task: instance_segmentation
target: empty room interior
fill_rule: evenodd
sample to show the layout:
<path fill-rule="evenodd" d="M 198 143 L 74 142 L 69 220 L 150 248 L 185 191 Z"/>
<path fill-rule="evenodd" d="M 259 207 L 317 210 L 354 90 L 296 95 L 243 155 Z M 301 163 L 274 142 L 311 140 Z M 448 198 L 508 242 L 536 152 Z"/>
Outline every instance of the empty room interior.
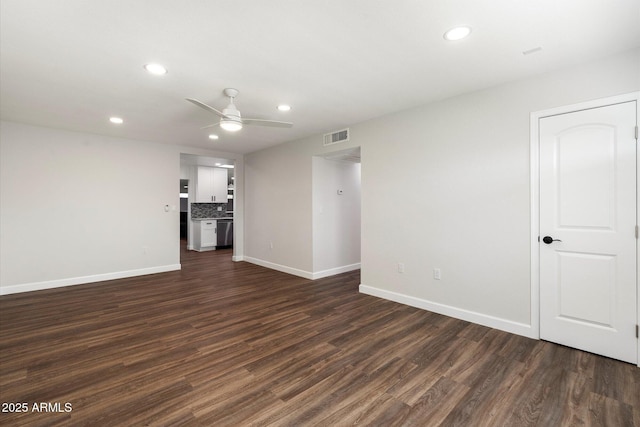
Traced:
<path fill-rule="evenodd" d="M 639 200 L 640 0 L 348 1 L 161 1 L 1 0 L 0 13 L 0 425 L 366 426 L 640 426 L 640 263 L 638 249 Z"/>

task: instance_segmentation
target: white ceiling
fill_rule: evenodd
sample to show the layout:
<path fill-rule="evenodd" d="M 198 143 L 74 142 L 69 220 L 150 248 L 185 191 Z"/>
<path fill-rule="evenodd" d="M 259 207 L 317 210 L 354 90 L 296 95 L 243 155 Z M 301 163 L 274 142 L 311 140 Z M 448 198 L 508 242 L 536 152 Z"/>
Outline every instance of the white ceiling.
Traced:
<path fill-rule="evenodd" d="M 246 153 L 286 141 L 340 129 L 363 121 L 437 100 L 606 56 L 640 46 L 640 0 L 239 0 L 234 2 L 211 0 L 0 0 L 0 115 L 5 120 L 136 139 Z M 236 103 L 243 116 L 295 122 L 292 129 L 246 127 L 235 135 L 217 129 L 220 139 L 212 142 L 200 127 L 216 122 L 216 117 L 183 100 L 191 96 L 222 110 L 226 103 L 222 91 L 227 86 L 241 90 Z M 455 43 L 443 40 L 444 31 L 461 23 L 473 27 L 471 37 Z M 149 75 L 142 66 L 150 61 L 164 64 L 170 72 L 162 77 Z M 124 117 L 125 123 L 117 127 L 107 121 L 113 115 Z M 293 109 L 286 114 L 275 110 L 279 103 L 289 103 Z M 526 56 L 522 52 L 539 47 L 543 50 Z"/>

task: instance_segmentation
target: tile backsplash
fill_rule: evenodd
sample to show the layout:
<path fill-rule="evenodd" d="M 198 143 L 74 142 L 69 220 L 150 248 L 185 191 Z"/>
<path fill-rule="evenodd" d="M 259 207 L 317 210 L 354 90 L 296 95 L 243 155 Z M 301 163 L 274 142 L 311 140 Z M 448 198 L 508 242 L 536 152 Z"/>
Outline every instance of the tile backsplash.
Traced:
<path fill-rule="evenodd" d="M 212 218 L 218 218 L 231 216 L 227 212 L 227 203 L 191 203 L 191 219 Z M 222 211 L 218 211 L 218 207 L 222 207 Z"/>

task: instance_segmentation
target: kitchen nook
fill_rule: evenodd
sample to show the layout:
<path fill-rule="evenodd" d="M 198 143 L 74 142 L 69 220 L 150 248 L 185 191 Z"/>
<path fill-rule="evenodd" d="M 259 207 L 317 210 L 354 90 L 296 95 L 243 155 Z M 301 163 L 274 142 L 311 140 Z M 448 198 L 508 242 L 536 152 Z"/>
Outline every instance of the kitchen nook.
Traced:
<path fill-rule="evenodd" d="M 185 233 L 188 241 L 187 248 L 191 250 L 202 252 L 233 247 L 234 223 L 234 168 L 233 164 L 207 159 L 199 158 L 196 164 L 181 164 L 182 176 L 190 178 L 189 183 L 185 192 L 182 197 L 187 196 L 187 200 L 181 205 L 189 231 Z"/>

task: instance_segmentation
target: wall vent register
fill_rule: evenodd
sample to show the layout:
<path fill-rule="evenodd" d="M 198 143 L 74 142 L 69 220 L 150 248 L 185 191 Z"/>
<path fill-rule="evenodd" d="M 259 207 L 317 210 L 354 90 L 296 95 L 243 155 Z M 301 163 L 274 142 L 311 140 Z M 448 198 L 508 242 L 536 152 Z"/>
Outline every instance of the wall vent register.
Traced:
<path fill-rule="evenodd" d="M 349 128 L 325 134 L 323 138 L 323 145 L 326 146 L 344 142 L 349 140 Z"/>

